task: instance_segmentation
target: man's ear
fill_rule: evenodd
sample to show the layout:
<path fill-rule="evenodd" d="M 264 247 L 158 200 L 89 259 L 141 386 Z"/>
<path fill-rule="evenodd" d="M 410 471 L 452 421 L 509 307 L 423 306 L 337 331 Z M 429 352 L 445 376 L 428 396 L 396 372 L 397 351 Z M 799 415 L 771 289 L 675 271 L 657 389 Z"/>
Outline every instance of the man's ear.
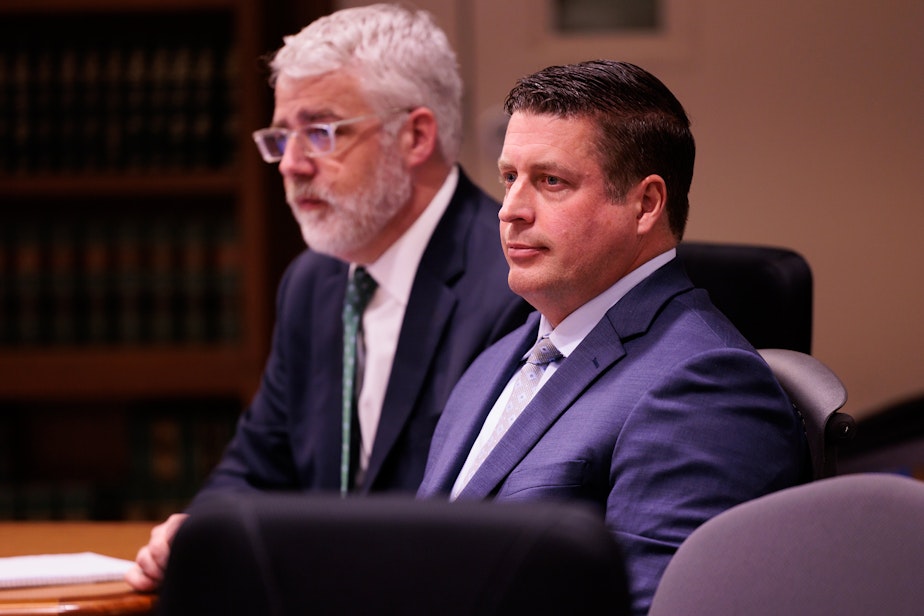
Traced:
<path fill-rule="evenodd" d="M 428 160 L 438 148 L 438 130 L 437 121 L 432 111 L 425 107 L 417 107 L 410 111 L 401 132 L 401 143 L 409 167 L 417 166 Z"/>
<path fill-rule="evenodd" d="M 648 176 L 636 185 L 635 190 L 638 197 L 639 207 L 637 211 L 638 229 L 639 234 L 647 233 L 660 223 L 665 225 L 668 220 L 666 208 L 667 202 L 667 192 L 665 180 L 659 175 L 654 174 Z"/>

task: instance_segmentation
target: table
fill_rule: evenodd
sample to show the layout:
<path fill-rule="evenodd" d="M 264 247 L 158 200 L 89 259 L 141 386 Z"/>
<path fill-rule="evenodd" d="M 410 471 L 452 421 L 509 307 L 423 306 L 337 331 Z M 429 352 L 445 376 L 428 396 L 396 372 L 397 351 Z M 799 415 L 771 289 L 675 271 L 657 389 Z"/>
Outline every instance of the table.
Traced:
<path fill-rule="evenodd" d="M 13 556 L 49 553 L 92 552 L 132 560 L 141 546 L 147 543 L 153 522 L 0 522 L 0 556 Z M 40 614 L 73 614 L 146 615 L 152 613 L 156 595 L 135 592 L 123 581 L 91 584 L 49 586 L 0 590 L 0 616 L 24 616 Z"/>

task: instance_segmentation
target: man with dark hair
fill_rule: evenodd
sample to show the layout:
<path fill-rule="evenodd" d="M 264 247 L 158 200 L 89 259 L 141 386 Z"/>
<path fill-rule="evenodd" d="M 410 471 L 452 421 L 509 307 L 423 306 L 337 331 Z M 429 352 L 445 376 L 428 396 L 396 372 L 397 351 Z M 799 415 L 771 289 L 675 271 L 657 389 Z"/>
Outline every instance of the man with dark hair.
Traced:
<path fill-rule="evenodd" d="M 624 552 L 634 613 L 645 614 L 668 559 L 691 531 L 712 516 L 741 502 L 799 483 L 808 473 L 807 443 L 798 417 L 764 360 L 700 289 L 695 289 L 675 256 L 687 220 L 695 147 L 685 110 L 663 83 L 635 65 L 610 61 L 593 61 L 567 66 L 553 66 L 518 81 L 504 104 L 510 118 L 498 166 L 506 191 L 500 214 L 501 241 L 510 270 L 509 286 L 538 310 L 524 325 L 481 354 L 457 384 L 437 425 L 419 498 L 580 501 L 597 506 Z"/>

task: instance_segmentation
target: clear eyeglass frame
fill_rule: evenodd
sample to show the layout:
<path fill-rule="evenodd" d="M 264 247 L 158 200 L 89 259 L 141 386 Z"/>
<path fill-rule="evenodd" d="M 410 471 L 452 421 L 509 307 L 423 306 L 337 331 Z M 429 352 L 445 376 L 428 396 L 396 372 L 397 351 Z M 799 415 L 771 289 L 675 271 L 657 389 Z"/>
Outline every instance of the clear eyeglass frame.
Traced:
<path fill-rule="evenodd" d="M 379 117 L 379 114 L 366 114 L 361 116 L 331 122 L 319 123 L 313 123 L 294 129 L 279 127 L 265 128 L 253 132 L 252 137 L 264 161 L 268 163 L 278 163 L 282 158 L 291 139 L 301 137 L 304 145 L 303 155 L 313 158 L 326 156 L 334 152 L 336 148 L 336 134 L 340 127 Z M 388 112 L 391 114 L 410 110 L 406 109 L 395 109 Z"/>

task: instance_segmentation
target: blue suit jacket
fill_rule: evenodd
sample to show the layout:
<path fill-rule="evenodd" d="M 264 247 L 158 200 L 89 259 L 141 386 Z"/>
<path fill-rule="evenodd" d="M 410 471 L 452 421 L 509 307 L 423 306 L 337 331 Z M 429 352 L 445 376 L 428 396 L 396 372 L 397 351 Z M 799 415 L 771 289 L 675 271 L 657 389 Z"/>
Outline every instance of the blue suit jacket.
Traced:
<path fill-rule="evenodd" d="M 497 203 L 461 174 L 456 190 L 423 255 L 415 277 L 401 331 L 381 417 L 362 491 L 416 491 L 422 477 L 432 433 L 452 387 L 477 355 L 497 339 L 523 323 L 531 308 L 507 286 L 508 269 L 500 246 Z M 276 323 L 271 351 L 258 393 L 239 420 L 236 433 L 218 465 L 197 498 L 217 489 L 338 491 L 341 435 L 342 307 L 348 275 L 348 263 L 307 250 L 288 267 L 278 290 Z"/>
<path fill-rule="evenodd" d="M 625 553 L 634 610 L 644 613 L 669 558 L 687 535 L 704 521 L 738 503 L 803 481 L 808 471 L 807 445 L 798 417 L 765 362 L 709 300 L 706 292 L 694 287 L 675 259 L 643 281 L 613 306 L 570 356 L 563 360 L 460 494 L 459 499 L 493 498 L 500 501 L 558 500 L 584 501 L 596 504 Z M 538 313 L 528 322 L 482 354 L 458 383 L 445 408 L 435 434 L 420 497 L 447 496 L 488 413 L 537 335 Z"/>

